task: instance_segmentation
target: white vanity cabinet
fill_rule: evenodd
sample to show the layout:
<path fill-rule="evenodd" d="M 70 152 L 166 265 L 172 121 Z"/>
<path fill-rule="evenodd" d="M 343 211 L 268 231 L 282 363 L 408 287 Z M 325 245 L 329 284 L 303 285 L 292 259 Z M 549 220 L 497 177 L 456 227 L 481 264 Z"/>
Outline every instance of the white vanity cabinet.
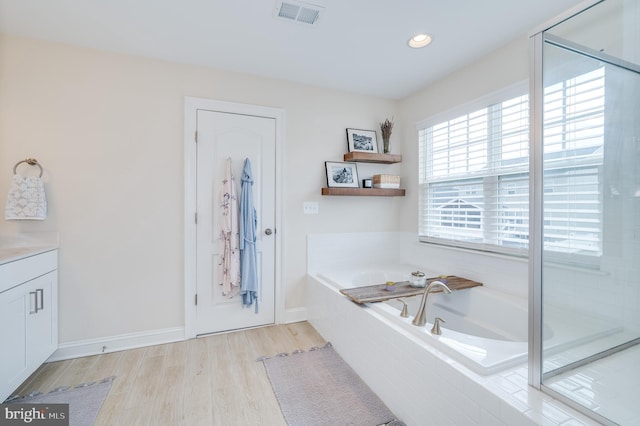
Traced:
<path fill-rule="evenodd" d="M 58 335 L 57 264 L 57 250 L 52 250 L 0 264 L 0 402 L 7 398 L 24 381 L 57 349 Z"/>

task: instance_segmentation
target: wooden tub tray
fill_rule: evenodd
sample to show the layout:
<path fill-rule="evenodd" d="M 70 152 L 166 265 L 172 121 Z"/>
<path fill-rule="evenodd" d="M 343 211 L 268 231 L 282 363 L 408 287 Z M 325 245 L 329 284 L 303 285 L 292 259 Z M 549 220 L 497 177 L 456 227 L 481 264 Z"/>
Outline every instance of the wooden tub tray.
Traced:
<path fill-rule="evenodd" d="M 360 304 L 384 301 L 397 298 L 408 297 L 422 294 L 426 289 L 411 287 L 408 281 L 395 282 L 394 290 L 390 291 L 386 290 L 386 284 L 381 284 L 344 289 L 339 291 L 356 303 Z M 465 278 L 454 276 L 446 276 L 446 284 L 452 291 L 470 288 L 483 285 L 482 284 Z M 437 280 L 442 280 L 442 278 L 430 278 L 426 281 L 430 283 Z M 442 292 L 442 288 L 436 288 L 432 292 Z"/>

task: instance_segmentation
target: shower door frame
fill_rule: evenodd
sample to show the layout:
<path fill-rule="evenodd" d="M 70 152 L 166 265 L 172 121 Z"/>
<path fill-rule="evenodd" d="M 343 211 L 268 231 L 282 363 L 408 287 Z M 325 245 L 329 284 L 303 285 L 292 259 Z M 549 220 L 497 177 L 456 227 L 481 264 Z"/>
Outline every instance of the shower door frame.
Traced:
<path fill-rule="evenodd" d="M 640 66 L 572 42 L 545 32 L 556 25 L 606 0 L 597 0 L 584 3 L 544 26 L 531 35 L 530 52 L 530 167 L 530 235 L 535 237 L 529 239 L 529 346 L 528 365 L 529 385 L 561 401 L 567 405 L 605 425 L 616 425 L 618 424 L 583 406 L 572 399 L 544 385 L 542 333 L 543 315 L 543 287 L 542 283 L 543 263 L 543 202 L 544 188 L 543 175 L 544 171 L 543 156 L 543 119 L 544 97 L 543 74 L 543 50 L 545 43 L 589 57 L 608 64 L 627 69 L 640 74 Z M 550 377 L 572 368 L 600 359 L 640 343 L 640 337 L 602 352 L 574 362 L 555 371 Z"/>

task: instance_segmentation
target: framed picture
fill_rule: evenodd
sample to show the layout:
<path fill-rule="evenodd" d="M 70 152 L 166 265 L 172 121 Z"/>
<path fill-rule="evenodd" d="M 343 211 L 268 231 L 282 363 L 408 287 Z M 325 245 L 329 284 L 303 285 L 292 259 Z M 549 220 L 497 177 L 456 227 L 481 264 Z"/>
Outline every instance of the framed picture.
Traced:
<path fill-rule="evenodd" d="M 350 187 L 359 188 L 359 180 L 358 180 L 356 163 L 342 162 L 332 162 L 326 161 L 325 164 L 326 168 L 327 182 L 327 187 Z"/>
<path fill-rule="evenodd" d="M 346 128 L 349 152 L 355 151 L 359 152 L 378 153 L 378 149 L 376 136 L 376 132 L 372 130 L 363 130 Z"/>

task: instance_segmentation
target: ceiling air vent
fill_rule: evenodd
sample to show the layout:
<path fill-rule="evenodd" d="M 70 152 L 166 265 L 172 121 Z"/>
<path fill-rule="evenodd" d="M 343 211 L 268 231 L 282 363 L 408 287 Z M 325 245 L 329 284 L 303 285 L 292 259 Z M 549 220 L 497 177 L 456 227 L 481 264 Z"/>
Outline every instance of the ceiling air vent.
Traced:
<path fill-rule="evenodd" d="M 276 8 L 274 15 L 277 18 L 303 24 L 313 25 L 317 25 L 320 17 L 320 13 L 325 9 L 323 7 L 296 1 L 289 0 L 285 1 L 277 1 Z"/>

